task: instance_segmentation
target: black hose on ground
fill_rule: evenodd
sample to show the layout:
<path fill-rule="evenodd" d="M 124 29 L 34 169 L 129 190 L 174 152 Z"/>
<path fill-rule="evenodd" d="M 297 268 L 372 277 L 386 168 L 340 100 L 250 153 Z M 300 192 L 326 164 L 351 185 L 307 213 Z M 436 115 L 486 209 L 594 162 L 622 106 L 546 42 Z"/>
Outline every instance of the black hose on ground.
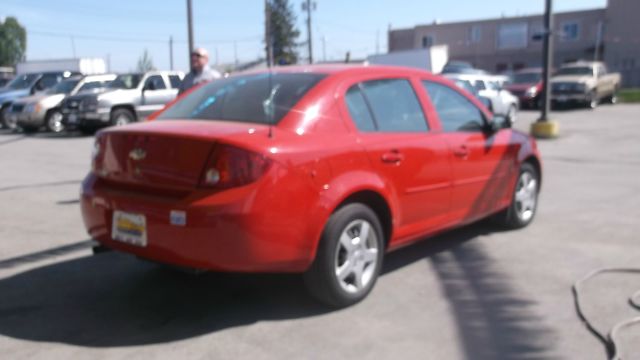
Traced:
<path fill-rule="evenodd" d="M 640 317 L 636 317 L 632 319 L 616 324 L 608 334 L 602 333 L 595 328 L 584 314 L 581 307 L 580 300 L 580 295 L 583 283 L 596 276 L 605 273 L 617 273 L 640 274 L 640 269 L 634 268 L 603 268 L 593 271 L 575 283 L 572 288 L 574 298 L 574 302 L 577 314 L 589 331 L 600 340 L 605 347 L 609 358 L 615 360 L 623 360 L 620 354 L 619 339 L 619 333 L 624 329 L 640 323 Z M 630 306 L 640 311 L 640 289 L 629 298 Z"/>

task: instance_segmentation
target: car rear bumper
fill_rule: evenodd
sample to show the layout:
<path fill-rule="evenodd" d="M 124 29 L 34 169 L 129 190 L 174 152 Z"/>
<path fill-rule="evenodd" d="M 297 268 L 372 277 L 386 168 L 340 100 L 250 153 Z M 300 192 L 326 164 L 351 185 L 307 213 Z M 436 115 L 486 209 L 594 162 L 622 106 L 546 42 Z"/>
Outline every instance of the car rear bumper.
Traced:
<path fill-rule="evenodd" d="M 551 99 L 553 102 L 561 104 L 562 103 L 583 103 L 588 102 L 590 101 L 589 94 L 585 94 L 581 93 L 579 94 L 552 94 Z"/>
<path fill-rule="evenodd" d="M 82 216 L 89 235 L 104 246 L 154 261 L 183 267 L 221 271 L 244 272 L 301 272 L 306 270 L 313 259 L 314 243 L 305 233 L 305 223 L 293 217 L 287 218 L 279 213 L 269 196 L 258 196 L 265 190 L 256 184 L 216 193 L 204 190 L 198 190 L 184 194 L 159 195 L 115 190 L 91 173 L 83 182 L 81 197 Z M 133 214 L 145 215 L 147 244 L 142 247 L 114 240 L 112 236 L 113 213 L 117 210 Z M 185 226 L 172 224 L 171 211 L 184 212 L 186 220 Z"/>

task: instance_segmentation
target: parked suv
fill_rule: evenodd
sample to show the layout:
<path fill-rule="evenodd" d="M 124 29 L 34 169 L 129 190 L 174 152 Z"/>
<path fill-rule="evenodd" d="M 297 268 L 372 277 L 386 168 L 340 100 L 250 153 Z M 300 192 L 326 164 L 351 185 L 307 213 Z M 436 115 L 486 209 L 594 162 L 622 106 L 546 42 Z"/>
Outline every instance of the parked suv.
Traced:
<path fill-rule="evenodd" d="M 16 99 L 50 89 L 61 81 L 73 75 L 80 74 L 67 71 L 60 71 L 58 72 L 26 73 L 17 75 L 13 80 L 0 90 L 0 123 L 5 127 L 12 129 L 16 127 L 15 122 L 8 122 L 4 115 L 5 112 Z"/>
<path fill-rule="evenodd" d="M 91 131 L 97 128 L 113 125 L 123 125 L 138 121 L 163 108 L 165 104 L 173 100 L 177 95 L 183 76 L 182 72 L 157 71 L 153 72 L 121 74 L 101 92 L 71 96 L 64 100 L 61 109 L 63 116 L 63 124 L 69 128 L 78 128 L 83 131 Z"/>
<path fill-rule="evenodd" d="M 60 110 L 60 105 L 62 101 L 66 96 L 98 89 L 103 88 L 117 77 L 113 74 L 108 74 L 104 75 L 73 76 L 59 83 L 52 88 L 42 93 L 22 98 L 15 101 L 8 109 L 6 113 L 9 122 L 14 123 L 25 131 L 36 131 L 44 125 L 46 129 L 52 132 L 61 132 L 64 128 L 62 121 L 62 114 Z"/>
<path fill-rule="evenodd" d="M 516 119 L 519 106 L 519 99 L 513 95 L 508 91 L 503 89 L 501 84 L 504 80 L 504 76 L 488 75 L 466 74 L 445 74 L 444 76 L 452 80 L 468 80 L 476 89 L 479 95 L 490 100 L 489 109 L 495 114 L 502 115 L 506 117 L 509 122 L 513 123 Z"/>

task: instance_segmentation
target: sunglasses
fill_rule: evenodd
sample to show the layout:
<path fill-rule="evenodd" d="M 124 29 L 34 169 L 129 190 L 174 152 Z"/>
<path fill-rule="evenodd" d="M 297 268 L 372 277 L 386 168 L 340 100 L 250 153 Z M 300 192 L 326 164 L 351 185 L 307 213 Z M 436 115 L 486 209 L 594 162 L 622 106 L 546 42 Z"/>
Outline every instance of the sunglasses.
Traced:
<path fill-rule="evenodd" d="M 192 57 L 196 57 L 200 58 L 204 57 L 204 55 L 197 53 L 192 53 L 191 55 Z"/>

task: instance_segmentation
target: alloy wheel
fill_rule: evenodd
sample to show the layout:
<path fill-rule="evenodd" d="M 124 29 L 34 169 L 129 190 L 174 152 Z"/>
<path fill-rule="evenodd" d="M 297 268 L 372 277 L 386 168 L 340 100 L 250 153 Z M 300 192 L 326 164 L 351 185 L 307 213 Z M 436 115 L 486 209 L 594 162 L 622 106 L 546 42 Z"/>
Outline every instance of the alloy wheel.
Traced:
<path fill-rule="evenodd" d="M 335 253 L 335 275 L 342 289 L 348 293 L 355 294 L 364 290 L 375 277 L 376 271 L 378 264 L 378 242 L 372 224 L 365 220 L 354 220 L 345 228 L 340 236 Z"/>
<path fill-rule="evenodd" d="M 530 172 L 526 171 L 521 174 L 517 184 L 515 196 L 515 207 L 516 213 L 519 219 L 524 222 L 527 222 L 534 216 L 537 203 L 537 197 L 538 185 L 537 180 Z"/>

